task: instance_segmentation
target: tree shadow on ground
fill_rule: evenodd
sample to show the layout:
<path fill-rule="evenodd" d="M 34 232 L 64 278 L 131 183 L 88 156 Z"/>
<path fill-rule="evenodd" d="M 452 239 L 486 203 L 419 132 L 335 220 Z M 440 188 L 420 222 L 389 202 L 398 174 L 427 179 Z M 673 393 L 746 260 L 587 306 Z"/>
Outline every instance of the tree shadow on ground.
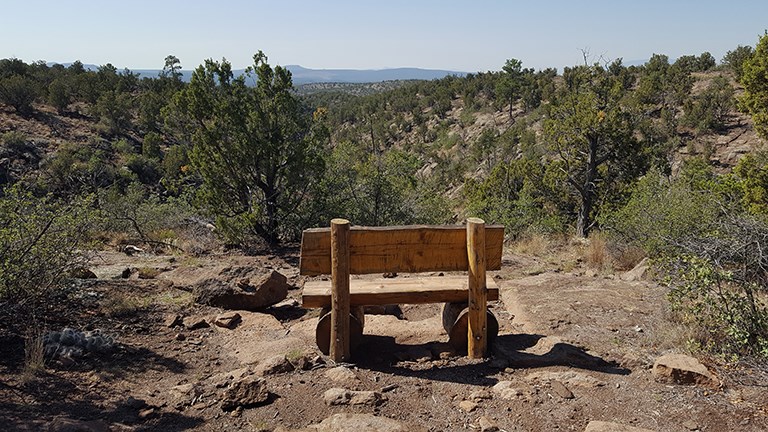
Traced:
<path fill-rule="evenodd" d="M 467 358 L 465 353 L 456 353 L 464 356 L 457 359 L 423 362 L 418 361 L 418 353 L 434 353 L 445 351 L 447 344 L 438 342 L 432 342 L 414 345 L 398 344 L 392 336 L 364 335 L 362 344 L 354 351 L 356 365 L 361 368 L 394 375 L 465 384 L 490 386 L 497 383 L 498 379 L 493 376 L 505 367 L 520 369 L 530 369 L 554 366 L 562 366 L 610 374 L 627 375 L 632 371 L 587 352 L 584 348 L 559 341 L 554 343 L 543 352 L 529 352 L 525 351 L 536 346 L 546 336 L 535 334 L 497 335 L 491 350 L 493 361 L 473 360 Z M 405 357 L 411 360 L 400 361 Z"/>
<path fill-rule="evenodd" d="M 4 345 L 0 373 L 12 379 L 8 382 L 0 382 L 0 424 L 6 425 L 1 430 L 45 430 L 47 423 L 58 417 L 85 421 L 102 420 L 108 423 L 118 423 L 131 426 L 138 430 L 153 430 L 180 431 L 193 428 L 203 423 L 203 419 L 161 409 L 155 406 L 154 413 L 143 419 L 138 414 L 143 409 L 153 408 L 148 406 L 136 406 L 128 402 L 129 394 L 122 395 L 109 386 L 153 370 L 164 372 L 181 373 L 187 369 L 183 363 L 143 347 L 120 346 L 114 353 L 106 355 L 88 355 L 67 366 L 56 361 L 50 361 L 45 373 L 21 379 L 24 362 L 24 350 L 23 339 L 5 337 L 2 341 Z"/>

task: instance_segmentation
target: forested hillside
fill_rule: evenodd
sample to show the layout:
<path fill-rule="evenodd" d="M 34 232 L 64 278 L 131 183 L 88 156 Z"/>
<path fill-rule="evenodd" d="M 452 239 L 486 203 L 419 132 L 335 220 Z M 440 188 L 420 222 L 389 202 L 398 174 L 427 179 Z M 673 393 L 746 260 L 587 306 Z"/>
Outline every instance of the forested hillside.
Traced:
<path fill-rule="evenodd" d="M 510 58 L 499 71 L 428 81 L 348 86 L 323 85 L 297 94 L 287 69 L 270 66 L 265 55 L 259 51 L 245 77 L 235 77 L 229 62 L 208 61 L 196 69 L 189 84 L 180 80 L 180 60 L 170 55 L 158 77 L 144 77 L 106 65 L 91 73 L 78 62 L 69 67 L 0 59 L 0 179 L 4 252 L 0 298 L 11 299 L 26 295 L 29 285 L 16 283 L 36 272 L 33 266 L 45 261 L 71 265 L 65 257 L 85 240 L 107 242 L 119 239 L 194 253 L 206 251 L 201 239 L 215 236 L 228 246 L 251 250 L 295 241 L 305 227 L 325 226 L 332 217 L 343 216 L 360 225 L 455 223 L 470 215 L 506 225 L 511 239 L 537 233 L 586 237 L 600 231 L 612 237 L 617 249 L 640 248 L 650 255 L 670 257 L 670 273 L 688 282 L 684 305 L 710 304 L 709 287 L 684 275 L 705 271 L 738 288 L 733 301 L 744 303 L 743 315 L 736 317 L 715 311 L 709 324 L 724 326 L 718 340 L 726 339 L 734 351 L 768 353 L 768 321 L 763 304 L 751 292 L 765 289 L 766 256 L 731 253 L 734 247 L 751 248 L 741 240 L 768 234 L 768 169 L 762 148 L 766 132 L 765 76 L 768 65 L 768 38 L 763 37 L 756 48 L 736 47 L 719 63 L 708 53 L 671 59 L 659 53 L 642 66 L 623 66 L 622 61 L 585 58 L 584 63 L 559 71 L 526 69 L 522 61 Z M 55 276 L 35 286 L 55 286 Z M 78 235 L 47 236 L 51 231 Z"/>

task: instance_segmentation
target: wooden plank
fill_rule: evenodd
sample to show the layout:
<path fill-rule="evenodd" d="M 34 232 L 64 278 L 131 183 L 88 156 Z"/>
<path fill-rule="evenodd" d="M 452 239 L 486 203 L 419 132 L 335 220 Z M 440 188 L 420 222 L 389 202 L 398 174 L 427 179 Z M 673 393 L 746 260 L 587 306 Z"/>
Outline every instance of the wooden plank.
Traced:
<path fill-rule="evenodd" d="M 468 271 L 468 259 L 466 251 L 466 229 L 462 226 L 401 226 L 397 227 L 350 227 L 350 274 L 368 274 L 389 272 L 412 273 L 439 271 Z M 330 274 L 330 228 L 316 228 L 303 231 L 302 240 L 300 270 L 302 275 L 315 275 Z M 504 227 L 498 225 L 486 226 L 486 269 L 498 271 L 501 267 L 501 260 L 504 237 Z"/>
<path fill-rule="evenodd" d="M 464 276 L 437 276 L 433 277 L 382 278 L 370 279 L 351 279 L 350 284 L 350 306 L 401 304 L 440 303 L 447 302 L 459 303 L 468 301 L 468 278 Z M 304 285 L 302 300 L 304 308 L 312 308 L 329 307 L 331 303 L 331 281 L 307 281 Z M 499 296 L 498 286 L 489 275 L 486 280 L 487 296 L 488 301 L 498 300 Z"/>
<path fill-rule="evenodd" d="M 468 344 L 467 351 L 470 358 L 479 359 L 485 357 L 487 352 L 487 302 L 485 240 L 485 222 L 481 219 L 470 217 L 467 221 L 467 252 L 469 264 L 468 277 L 469 289 L 468 324 Z"/>
<path fill-rule="evenodd" d="M 332 219 L 330 231 L 331 243 L 331 295 L 332 293 L 330 344 L 330 357 L 337 362 L 350 360 L 351 354 L 350 345 L 351 341 L 350 332 L 350 283 L 349 260 L 349 232 L 350 222 L 344 219 Z"/>

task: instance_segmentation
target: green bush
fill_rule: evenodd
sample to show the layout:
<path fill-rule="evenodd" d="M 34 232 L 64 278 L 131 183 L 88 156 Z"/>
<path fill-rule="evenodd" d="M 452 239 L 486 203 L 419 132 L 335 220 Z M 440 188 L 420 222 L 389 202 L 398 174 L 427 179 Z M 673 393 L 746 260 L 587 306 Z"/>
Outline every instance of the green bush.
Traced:
<path fill-rule="evenodd" d="M 79 248 L 85 239 L 89 230 L 91 218 L 90 200 L 76 200 L 70 204 L 60 204 L 48 198 L 41 199 L 23 191 L 18 186 L 4 190 L 0 200 L 0 309 L 8 307 L 12 309 L 28 302 L 33 303 L 59 287 L 70 270 L 82 264 L 83 258 Z"/>

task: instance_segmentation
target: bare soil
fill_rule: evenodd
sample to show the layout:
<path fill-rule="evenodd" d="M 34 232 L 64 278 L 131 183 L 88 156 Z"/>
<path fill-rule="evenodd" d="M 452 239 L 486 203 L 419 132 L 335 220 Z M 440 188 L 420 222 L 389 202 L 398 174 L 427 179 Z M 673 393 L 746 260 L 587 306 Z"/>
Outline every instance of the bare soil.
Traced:
<path fill-rule="evenodd" d="M 333 366 L 328 358 L 312 369 L 266 375 L 270 399 L 263 405 L 224 412 L 219 402 L 221 377 L 244 367 L 255 367 L 276 355 L 313 359 L 320 355 L 314 344 L 314 328 L 318 314 L 290 302 L 258 312 L 240 312 L 244 320 L 232 330 L 212 326 L 195 330 L 167 327 L 168 318 L 180 313 L 188 325 L 196 318 L 217 316 L 223 310 L 195 304 L 188 287 L 205 278 L 230 278 L 240 273 L 276 270 L 286 275 L 293 288 L 288 297 L 299 301 L 303 279 L 297 274 L 298 252 L 291 250 L 268 256 L 215 255 L 202 258 L 143 254 L 131 257 L 115 252 L 101 252 L 92 265 L 98 279 L 72 281 L 67 297 L 51 303 L 56 319 L 40 323 L 28 316 L 0 331 L 0 430 L 211 431 L 297 429 L 317 423 L 335 413 L 370 413 L 430 431 L 480 430 L 479 417 L 484 417 L 505 431 L 583 430 L 592 419 L 660 431 L 768 431 L 768 382 L 765 365 L 725 365 L 698 355 L 723 382 L 719 388 L 656 383 L 651 371 L 654 360 L 663 353 L 684 351 L 685 332 L 667 319 L 663 288 L 649 281 L 625 281 L 618 275 L 590 270 L 572 256 L 555 260 L 506 252 L 503 269 L 495 275 L 501 290 L 501 299 L 491 305 L 502 327 L 489 360 L 475 362 L 450 350 L 440 316 L 440 305 L 401 306 L 402 315 L 366 315 L 365 338 L 348 367 L 355 375 L 341 383 L 325 375 Z M 86 356 L 74 362 L 49 361 L 43 374 L 24 373 L 24 339 L 16 335 L 20 328 L 37 328 L 41 331 L 61 330 L 65 325 L 79 330 L 99 328 L 115 337 L 120 345 L 113 353 Z M 332 387 L 383 392 L 385 400 L 377 406 L 327 406 L 322 394 Z M 209 389 L 191 399 L 179 398 L 176 389 L 186 384 L 201 385 Z M 125 268 L 156 269 L 153 279 L 121 278 Z M 500 397 L 491 387 L 506 380 L 516 391 L 514 398 Z M 63 428 L 68 421 L 81 429 Z"/>

